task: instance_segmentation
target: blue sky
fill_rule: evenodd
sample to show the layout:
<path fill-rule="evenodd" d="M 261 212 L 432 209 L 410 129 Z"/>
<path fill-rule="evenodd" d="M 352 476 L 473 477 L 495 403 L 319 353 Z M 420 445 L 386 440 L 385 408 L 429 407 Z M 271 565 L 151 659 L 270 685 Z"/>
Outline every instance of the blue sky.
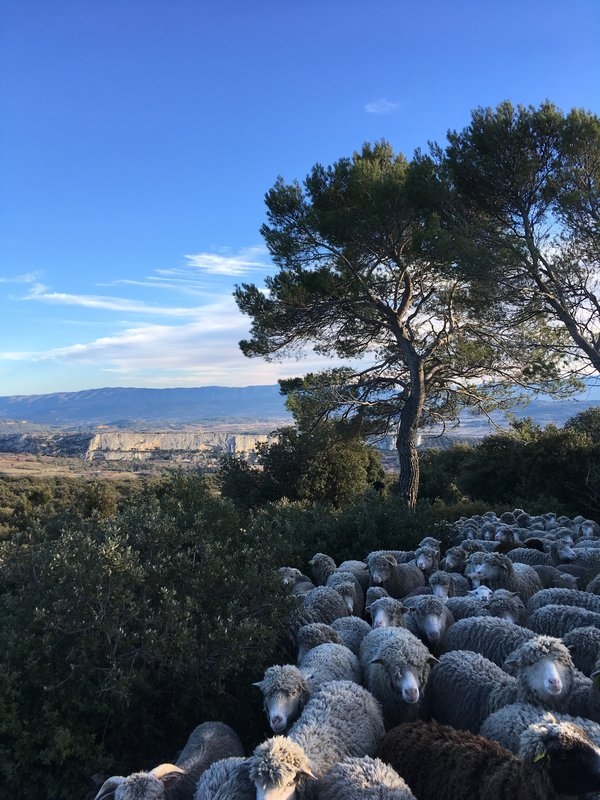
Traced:
<path fill-rule="evenodd" d="M 35 394 L 112 386 L 161 387 L 266 384 L 316 368 L 316 359 L 274 364 L 241 356 L 237 342 L 247 334 L 249 321 L 238 312 L 231 295 L 236 282 L 261 282 L 273 270 L 258 231 L 265 218 L 264 195 L 278 177 L 302 180 L 316 161 L 327 164 L 360 148 L 363 142 L 384 138 L 408 156 L 431 140 L 444 143 L 447 130 L 466 127 L 473 109 L 503 102 L 538 105 L 548 99 L 564 110 L 579 106 L 600 114 L 600 2 L 596 0 L 453 0 L 253 0 L 0 0 L 0 395 Z"/>

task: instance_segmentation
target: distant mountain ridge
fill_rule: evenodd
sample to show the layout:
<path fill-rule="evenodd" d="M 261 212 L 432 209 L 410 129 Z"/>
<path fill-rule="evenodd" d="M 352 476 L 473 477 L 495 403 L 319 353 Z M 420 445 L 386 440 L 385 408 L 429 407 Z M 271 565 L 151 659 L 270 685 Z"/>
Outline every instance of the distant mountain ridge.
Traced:
<path fill-rule="evenodd" d="M 0 420 L 36 425 L 60 427 L 94 427 L 101 425 L 124 428 L 141 426 L 211 424 L 220 422 L 237 423 L 268 422 L 275 421 L 292 423 L 278 384 L 241 387 L 210 386 L 206 387 L 153 389 L 139 388 L 108 388 L 37 395 L 0 396 Z M 554 400 L 546 396 L 534 397 L 529 405 L 514 410 L 518 417 L 531 416 L 536 423 L 544 425 L 552 422 L 560 426 L 570 417 L 591 406 L 600 405 L 600 378 L 586 379 L 586 390 L 566 400 Z M 461 426 L 467 432 L 478 419 L 465 415 Z"/>
<path fill-rule="evenodd" d="M 147 389 L 143 388 L 104 388 L 74 392 L 65 392 L 37 395 L 20 395 L 0 397 L 0 419 L 23 421 L 36 424 L 55 426 L 84 425 L 125 425 L 142 422 L 155 423 L 189 424 L 218 421 L 241 422 L 292 419 L 277 385 L 226 387 L 214 386 L 190 388 Z"/>

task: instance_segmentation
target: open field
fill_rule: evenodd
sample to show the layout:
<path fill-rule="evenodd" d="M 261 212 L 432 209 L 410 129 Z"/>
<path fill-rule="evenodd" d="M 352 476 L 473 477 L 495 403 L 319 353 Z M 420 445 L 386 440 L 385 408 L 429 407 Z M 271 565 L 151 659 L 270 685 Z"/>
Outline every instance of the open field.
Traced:
<path fill-rule="evenodd" d="M 119 480 L 128 479 L 134 479 L 144 475 L 154 474 L 155 471 L 150 468 L 146 470 L 131 470 L 123 469 L 122 463 L 118 468 L 110 467 L 105 464 L 91 463 L 78 458 L 60 458 L 52 456 L 41 456 L 25 453 L 0 453 L 0 475 L 15 477 L 64 477 Z"/>

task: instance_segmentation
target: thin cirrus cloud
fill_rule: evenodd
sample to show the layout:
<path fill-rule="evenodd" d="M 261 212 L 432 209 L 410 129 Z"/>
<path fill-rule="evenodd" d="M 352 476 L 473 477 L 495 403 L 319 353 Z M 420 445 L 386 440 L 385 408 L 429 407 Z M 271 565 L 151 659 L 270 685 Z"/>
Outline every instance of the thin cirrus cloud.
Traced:
<path fill-rule="evenodd" d="M 382 115 L 388 114 L 394 112 L 399 108 L 399 104 L 388 100 L 389 99 L 383 97 L 367 103 L 364 110 L 368 113 Z"/>
<path fill-rule="evenodd" d="M 240 276 L 256 270 L 265 270 L 269 266 L 265 259 L 267 251 L 262 247 L 252 247 L 241 250 L 238 254 L 229 255 L 225 253 L 215 253 L 205 252 L 196 254 L 186 255 L 185 257 L 189 266 L 210 274 L 225 276 Z"/>

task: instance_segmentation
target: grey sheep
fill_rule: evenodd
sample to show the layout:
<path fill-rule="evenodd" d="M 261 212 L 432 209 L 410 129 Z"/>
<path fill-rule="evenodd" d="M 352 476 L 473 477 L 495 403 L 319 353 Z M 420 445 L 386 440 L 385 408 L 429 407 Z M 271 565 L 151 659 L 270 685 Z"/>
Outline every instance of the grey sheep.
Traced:
<path fill-rule="evenodd" d="M 566 589 L 556 588 L 554 589 L 543 589 L 539 591 L 531 597 L 527 604 L 527 611 L 529 615 L 543 606 L 551 604 L 561 604 L 586 608 L 589 610 L 600 613 L 600 597 L 591 593 L 575 589 Z"/>
<path fill-rule="evenodd" d="M 364 756 L 344 759 L 333 766 L 319 781 L 318 794 L 319 800 L 416 800 L 406 783 L 393 768 L 380 759 Z"/>
<path fill-rule="evenodd" d="M 405 622 L 405 618 L 409 610 L 407 605 L 403 601 L 390 597 L 382 597 L 370 604 L 367 610 L 371 617 L 372 621 L 371 628 L 388 627 L 406 627 Z"/>
<path fill-rule="evenodd" d="M 299 670 L 305 675 L 310 691 L 314 692 L 317 687 L 327 682 L 337 680 L 345 680 L 360 683 L 362 679 L 362 670 L 358 657 L 348 648 L 341 644 L 327 642 L 309 650 L 298 663 Z"/>
<path fill-rule="evenodd" d="M 403 776 L 417 797 L 423 800 L 556 800 L 566 794 L 575 795 L 596 791 L 600 786 L 600 750 L 581 728 L 571 723 L 532 724 L 522 733 L 518 756 L 488 738 L 434 722 L 421 721 L 398 726 L 384 736 L 376 753 Z"/>
<path fill-rule="evenodd" d="M 576 557 L 571 563 L 575 566 L 582 567 L 587 578 L 586 583 L 590 581 L 600 573 L 600 547 L 591 546 L 585 547 L 580 547 L 574 548 L 576 553 Z"/>
<path fill-rule="evenodd" d="M 468 650 L 478 653 L 491 661 L 498 666 L 502 667 L 507 658 L 519 645 L 535 636 L 532 631 L 498 617 L 471 617 L 457 621 L 448 632 L 442 647 L 442 652 L 449 652 L 455 650 Z"/>
<path fill-rule="evenodd" d="M 382 597 L 390 597 L 389 592 L 381 586 L 370 586 L 367 590 L 365 594 L 365 608 L 367 608 L 373 601 Z"/>
<path fill-rule="evenodd" d="M 371 627 L 367 621 L 352 614 L 351 616 L 340 618 L 332 622 L 331 627 L 340 635 L 342 643 L 358 656 L 362 640 L 370 630 Z"/>
<path fill-rule="evenodd" d="M 443 598 L 447 598 L 453 596 L 465 596 L 470 589 L 470 584 L 467 578 L 459 572 L 450 572 L 443 570 L 437 570 L 429 575 L 428 582 L 433 595 Z"/>
<path fill-rule="evenodd" d="M 577 627 L 564 634 L 562 638 L 563 642 L 568 648 L 571 654 L 575 667 L 585 675 L 590 676 L 595 669 L 598 659 L 600 659 L 600 629 L 595 626 L 584 626 L 582 627 Z"/>
<path fill-rule="evenodd" d="M 427 579 L 433 572 L 439 569 L 440 552 L 439 547 L 434 547 L 422 545 L 417 548 L 415 555 L 415 564 L 424 574 Z"/>
<path fill-rule="evenodd" d="M 311 693 L 307 679 L 303 672 L 295 665 L 287 664 L 283 665 L 274 665 L 266 669 L 262 680 L 253 684 L 263 693 L 263 706 L 272 731 L 277 734 L 284 732 L 300 714 L 308 701 Z"/>
<path fill-rule="evenodd" d="M 96 800 L 192 800 L 198 779 L 215 761 L 231 756 L 239 757 L 243 755 L 243 747 L 235 731 L 229 726 L 220 722 L 205 722 L 195 728 L 190 735 L 175 764 L 161 764 L 149 772 L 138 772 L 127 776 L 113 776 L 105 781 L 96 795 Z"/>
<path fill-rule="evenodd" d="M 536 549 L 525 547 L 521 547 L 514 549 L 507 553 L 508 557 L 514 562 L 519 562 L 531 565 L 556 565 L 560 563 L 569 563 L 575 561 L 576 554 L 569 541 L 561 537 L 560 539 L 550 542 L 547 552 L 542 552 Z"/>
<path fill-rule="evenodd" d="M 600 628 L 600 613 L 591 611 L 583 607 L 555 604 L 549 604 L 537 609 L 528 616 L 528 627 L 537 633 L 558 637 L 562 637 L 574 628 L 589 626 L 594 626 Z"/>
<path fill-rule="evenodd" d="M 344 571 L 353 573 L 358 580 L 364 592 L 368 587 L 370 583 L 370 574 L 366 562 L 352 559 L 343 561 L 338 567 L 338 571 Z"/>
<path fill-rule="evenodd" d="M 264 797 L 267 789 L 288 786 L 286 797 L 316 798 L 316 780 L 325 775 L 332 766 L 347 757 L 374 755 L 377 744 L 384 732 L 383 718 L 380 705 L 369 691 L 360 685 L 346 681 L 333 681 L 320 687 L 310 699 L 300 717 L 294 724 L 286 737 L 276 736 L 258 745 L 249 759 L 250 777 L 257 786 L 257 797 Z M 297 796 L 292 792 L 297 787 Z"/>
<path fill-rule="evenodd" d="M 571 714 L 588 718 L 600 723 L 600 661 L 598 661 L 594 669 L 588 677 L 578 673 L 578 677 L 571 693 L 566 711 Z"/>
<path fill-rule="evenodd" d="M 400 627 L 384 627 L 373 629 L 362 642 L 360 653 L 364 684 L 381 703 L 386 727 L 419 717 L 423 694 L 432 665 L 438 661 L 417 637 L 409 631 Z"/>
<path fill-rule="evenodd" d="M 326 586 L 318 586 L 305 594 L 303 600 L 304 609 L 310 612 L 314 619 L 311 621 L 318 621 L 330 624 L 334 619 L 348 615 L 348 609 L 341 595 L 333 588 Z"/>
<path fill-rule="evenodd" d="M 409 608 L 409 612 L 405 619 L 405 626 L 423 642 L 434 655 L 438 655 L 442 650 L 448 633 L 455 621 L 451 611 L 447 607 L 443 600 L 434 596 L 424 596 L 406 599 L 405 600 Z"/>
<path fill-rule="evenodd" d="M 513 563 L 506 555 L 498 553 L 489 553 L 484 556 L 482 563 L 476 568 L 476 574 L 480 581 L 485 582 L 491 589 L 506 589 L 518 593 L 523 601 L 527 602 L 534 593 L 542 589 L 542 585 L 539 577 L 533 568 L 525 564 Z"/>
<path fill-rule="evenodd" d="M 336 570 L 336 561 L 330 556 L 320 552 L 313 555 L 309 562 L 314 582 L 318 585 L 325 585 L 328 578 Z"/>
<path fill-rule="evenodd" d="M 519 625 L 525 625 L 527 621 L 527 611 L 526 607 L 518 593 L 503 589 L 496 589 L 490 596 L 486 604 L 486 614 L 492 616 L 501 618 Z"/>
<path fill-rule="evenodd" d="M 560 570 L 551 565 L 533 565 L 534 569 L 540 578 L 543 588 L 577 588 L 578 582 L 578 578 L 575 576 Z"/>
<path fill-rule="evenodd" d="M 231 757 L 216 762 L 204 772 L 197 784 L 194 800 L 256 800 L 256 785 L 250 780 L 248 759 L 240 757 Z"/>
<path fill-rule="evenodd" d="M 577 673 L 568 650 L 560 640 L 543 636 L 537 636 L 522 644 L 508 656 L 502 668 L 478 653 L 467 650 L 456 650 L 442 654 L 437 665 L 432 670 L 426 690 L 426 713 L 441 722 L 462 729 L 477 733 L 484 719 L 500 707 L 519 701 L 537 704 L 547 708 L 568 711 Z"/>
<path fill-rule="evenodd" d="M 323 623 L 310 623 L 299 628 L 296 635 L 297 649 L 297 661 L 300 661 L 307 652 L 314 647 L 327 642 L 331 642 L 339 644 L 343 644 L 342 638 L 338 632 L 330 625 Z"/>
<path fill-rule="evenodd" d="M 585 591 L 596 595 L 600 595 L 600 574 L 599 574 L 591 580 L 586 586 Z"/>
<path fill-rule="evenodd" d="M 401 599 L 414 589 L 425 585 L 425 578 L 422 571 L 418 568 L 414 562 L 408 563 L 398 563 L 395 557 L 391 555 L 374 555 L 370 553 L 367 562 L 371 576 L 372 585 L 381 586 L 393 597 Z"/>
<path fill-rule="evenodd" d="M 297 594 L 302 594 L 315 586 L 308 576 L 304 575 L 299 569 L 292 567 L 282 567 L 277 570 L 277 573 L 283 585 L 289 587 L 292 593 Z"/>
<path fill-rule="evenodd" d="M 480 616 L 485 614 L 485 605 L 479 597 L 473 596 L 461 596 L 457 597 L 449 597 L 445 604 L 453 615 L 455 621 L 472 616 Z"/>
<path fill-rule="evenodd" d="M 547 722 L 572 722 L 583 728 L 592 741 L 600 746 L 600 724 L 588 719 L 556 711 L 547 711 L 536 705 L 528 703 L 514 703 L 506 706 L 489 715 L 483 722 L 480 729 L 480 734 L 499 743 L 513 752 L 518 753 L 520 742 L 520 736 L 531 724 Z"/>
<path fill-rule="evenodd" d="M 341 595 L 345 603 L 348 614 L 359 616 L 363 616 L 365 603 L 364 598 L 364 592 L 359 581 L 353 573 L 346 571 L 336 570 L 331 574 L 327 580 L 326 586 L 333 588 Z"/>
<path fill-rule="evenodd" d="M 460 546 L 454 546 L 447 549 L 444 556 L 440 563 L 440 569 L 449 572 L 464 573 L 464 569 L 469 555 L 466 550 Z"/>

